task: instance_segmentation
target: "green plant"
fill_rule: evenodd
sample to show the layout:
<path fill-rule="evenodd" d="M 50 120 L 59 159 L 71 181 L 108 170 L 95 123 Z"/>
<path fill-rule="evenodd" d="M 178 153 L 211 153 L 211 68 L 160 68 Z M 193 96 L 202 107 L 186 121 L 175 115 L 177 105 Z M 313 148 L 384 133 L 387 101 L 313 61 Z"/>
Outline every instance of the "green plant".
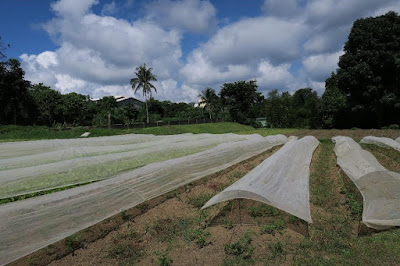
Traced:
<path fill-rule="evenodd" d="M 234 220 L 230 219 L 225 219 L 225 218 L 221 221 L 224 223 L 224 227 L 229 230 L 233 229 L 233 226 Z"/>
<path fill-rule="evenodd" d="M 122 242 L 119 242 L 115 245 L 110 248 L 107 253 L 108 257 L 113 258 L 124 261 L 128 259 L 130 263 L 132 263 L 144 255 L 144 250 L 141 246 L 131 242 L 132 241 L 126 241 Z"/>
<path fill-rule="evenodd" d="M 284 254 L 284 251 L 282 243 L 279 241 L 278 241 L 268 247 L 271 249 L 272 253 L 272 258 L 275 258 Z"/>
<path fill-rule="evenodd" d="M 179 221 L 174 219 L 168 218 L 164 219 L 158 219 L 154 221 L 150 229 L 150 232 L 152 236 L 156 238 L 162 242 L 170 241 L 180 233 L 181 229 L 179 225 Z"/>
<path fill-rule="evenodd" d="M 198 229 L 191 229 L 193 230 L 189 231 L 189 238 L 192 242 L 193 240 L 199 248 L 202 248 L 210 243 L 207 239 L 211 234 L 202 230 Z"/>
<path fill-rule="evenodd" d="M 248 210 L 251 217 L 260 217 L 275 216 L 279 215 L 279 211 L 275 208 L 271 206 L 264 204 L 258 204 L 258 205 L 250 207 L 249 208 Z"/>
<path fill-rule="evenodd" d="M 283 230 L 285 225 L 283 220 L 278 220 L 271 223 L 263 225 L 260 230 L 261 234 L 270 234 L 275 235 L 275 232 L 279 232 Z"/>
<path fill-rule="evenodd" d="M 162 252 L 155 251 L 156 255 L 158 255 L 158 261 L 160 266 L 169 266 L 171 265 L 173 261 L 171 257 L 170 258 L 167 252 L 168 251 Z"/>
<path fill-rule="evenodd" d="M 213 197 L 213 194 L 209 193 L 205 194 L 202 194 L 197 196 L 191 197 L 188 198 L 188 203 L 194 206 L 194 207 L 201 208 L 207 201 Z"/>
<path fill-rule="evenodd" d="M 252 234 L 248 232 L 239 239 L 238 241 L 231 244 L 226 244 L 224 247 L 225 252 L 227 255 L 231 255 L 240 258 L 244 260 L 250 260 L 254 251 L 255 247 L 251 245 L 252 240 L 251 235 Z"/>
<path fill-rule="evenodd" d="M 76 250 L 84 247 L 83 243 L 80 240 L 80 236 L 78 235 L 72 235 L 74 236 L 67 237 L 65 240 L 65 245 L 68 251 L 68 252 L 72 252 Z"/>
<path fill-rule="evenodd" d="M 126 214 L 126 210 L 122 210 L 124 211 L 121 211 L 121 216 L 122 220 L 126 222 L 130 220 L 131 220 L 132 216 L 130 214 Z"/>

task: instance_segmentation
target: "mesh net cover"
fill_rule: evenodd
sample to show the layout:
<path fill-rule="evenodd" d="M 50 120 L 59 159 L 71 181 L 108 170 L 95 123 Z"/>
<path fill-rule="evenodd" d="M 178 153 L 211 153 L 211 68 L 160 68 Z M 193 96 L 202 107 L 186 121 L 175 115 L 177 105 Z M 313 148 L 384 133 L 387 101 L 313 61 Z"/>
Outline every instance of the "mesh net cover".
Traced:
<path fill-rule="evenodd" d="M 358 188 L 363 197 L 363 210 L 362 219 L 363 223 L 369 227 L 380 230 L 389 228 L 393 226 L 400 226 L 400 174 L 395 172 L 389 171 L 380 164 L 377 160 L 370 152 L 363 150 L 359 144 L 349 137 L 338 136 L 331 139 L 335 142 L 334 150 L 337 157 L 337 163 Z"/>
<path fill-rule="evenodd" d="M 288 141 L 284 146 L 239 180 L 209 200 L 202 208 L 206 208 L 217 203 L 237 198 L 242 198 L 254 200 L 262 202 L 278 208 L 310 223 L 312 223 L 310 211 L 309 192 L 309 168 L 313 153 L 319 144 L 319 142 L 314 136 L 307 136 L 297 140 Z"/>
<path fill-rule="evenodd" d="M 282 135 L 263 137 L 259 135 L 240 136 L 245 140 L 226 142 L 200 152 L 164 161 L 154 162 L 139 168 L 118 174 L 110 178 L 93 183 L 62 191 L 15 202 L 0 205 L 0 264 L 6 264 L 88 227 L 116 214 L 125 209 L 131 208 L 147 200 L 151 199 L 206 176 L 217 172 L 235 164 L 259 154 L 273 147 L 287 142 L 287 138 Z"/>

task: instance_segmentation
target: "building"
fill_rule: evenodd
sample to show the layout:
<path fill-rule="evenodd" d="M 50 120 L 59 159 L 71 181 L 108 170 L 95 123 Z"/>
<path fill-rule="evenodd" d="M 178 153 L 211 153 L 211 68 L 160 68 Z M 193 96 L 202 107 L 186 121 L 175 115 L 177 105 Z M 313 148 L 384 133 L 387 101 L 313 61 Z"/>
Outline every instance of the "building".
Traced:
<path fill-rule="evenodd" d="M 116 99 L 118 106 L 124 106 L 129 104 L 133 104 L 136 108 L 141 108 L 144 103 L 141 101 L 132 97 L 118 96 L 114 96 L 115 100 Z"/>
<path fill-rule="evenodd" d="M 141 101 L 132 97 L 118 96 L 111 96 L 115 98 L 118 106 L 121 107 L 129 104 L 133 104 L 135 108 L 140 108 L 143 106 L 144 102 Z M 93 98 L 92 101 L 98 101 L 101 99 L 99 98 Z"/>

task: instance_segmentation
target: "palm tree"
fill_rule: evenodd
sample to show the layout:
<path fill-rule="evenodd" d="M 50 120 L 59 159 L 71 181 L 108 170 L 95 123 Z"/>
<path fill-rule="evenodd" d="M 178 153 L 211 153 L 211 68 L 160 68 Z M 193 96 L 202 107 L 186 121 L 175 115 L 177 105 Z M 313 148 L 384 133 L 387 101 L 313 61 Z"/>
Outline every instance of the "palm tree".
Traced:
<path fill-rule="evenodd" d="M 136 70 L 135 75 L 138 77 L 130 79 L 130 83 L 135 94 L 138 90 L 142 89 L 143 95 L 145 98 L 146 109 L 147 117 L 147 123 L 149 123 L 149 119 L 148 106 L 147 101 L 151 98 L 152 94 L 152 88 L 157 93 L 156 87 L 149 82 L 152 81 L 157 81 L 157 80 L 156 76 L 152 73 L 152 68 L 150 68 L 146 69 L 146 65 L 144 63 L 143 65 L 136 68 Z"/>
<path fill-rule="evenodd" d="M 199 103 L 200 104 L 204 104 L 204 108 L 209 110 L 210 121 L 212 118 L 212 112 L 215 105 L 216 101 L 218 97 L 215 92 L 216 91 L 211 88 L 207 88 L 203 90 L 201 94 L 198 95 L 201 99 Z"/>

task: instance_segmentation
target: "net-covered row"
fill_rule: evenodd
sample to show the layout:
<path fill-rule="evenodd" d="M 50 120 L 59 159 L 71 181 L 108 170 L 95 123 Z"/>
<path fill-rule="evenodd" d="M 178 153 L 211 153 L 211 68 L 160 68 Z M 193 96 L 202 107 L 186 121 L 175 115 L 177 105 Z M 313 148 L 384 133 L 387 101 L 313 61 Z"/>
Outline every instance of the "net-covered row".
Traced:
<path fill-rule="evenodd" d="M 396 141 L 400 143 L 400 138 L 399 136 L 396 140 Z"/>
<path fill-rule="evenodd" d="M 118 145 L 124 145 L 128 144 L 141 143 L 154 140 L 159 138 L 163 138 L 163 136 L 158 136 L 143 134 L 128 134 L 124 135 L 118 135 L 112 136 L 98 137 L 79 139 L 64 139 L 42 140 L 33 141 L 15 142 L 0 143 L 0 147 L 2 152 L 0 155 L 0 159 L 16 157 L 49 152 L 55 151 L 66 148 L 71 147 L 101 146 Z"/>
<path fill-rule="evenodd" d="M 352 139 L 348 137 L 339 136 L 331 139 L 335 142 L 335 151 L 337 158 L 337 163 L 358 188 L 363 197 L 363 210 L 362 219 L 363 223 L 369 227 L 377 229 L 385 229 L 394 226 L 400 226 L 400 174 L 395 172 L 389 171 L 381 165 L 371 153 L 361 148 L 361 146 Z"/>
<path fill-rule="evenodd" d="M 310 212 L 309 193 L 309 168 L 313 153 L 319 143 L 315 137 L 311 136 L 306 136 L 299 140 L 288 141 L 283 147 L 239 180 L 209 200 L 202 208 L 206 208 L 217 203 L 237 198 L 242 198 L 254 200 L 262 202 L 278 208 L 310 223 L 312 223 Z"/>
<path fill-rule="evenodd" d="M 400 143 L 390 138 L 385 137 L 381 137 L 367 136 L 368 137 L 364 137 L 360 142 L 360 143 L 371 144 L 377 145 L 382 147 L 396 149 L 394 150 L 400 151 Z"/>
<path fill-rule="evenodd" d="M 157 138 L 152 141 L 141 143 L 121 145 L 94 146 L 70 147 L 66 150 L 76 149 L 85 150 L 87 153 L 81 153 L 79 157 L 71 159 L 67 158 L 60 158 L 54 162 L 48 162 L 47 158 L 43 160 L 42 154 L 38 154 L 0 160 L 3 165 L 9 166 L 12 164 L 20 167 L 7 170 L 0 171 L 0 198 L 8 197 L 61 187 L 85 183 L 109 178 L 119 173 L 137 168 L 153 162 L 176 158 L 198 152 L 207 149 L 224 142 L 239 141 L 250 137 L 232 134 L 201 134 L 197 135 L 191 134 L 185 134 L 183 135 L 169 136 Z M 100 147 L 104 152 L 100 155 L 96 155 L 92 152 L 87 152 L 99 149 Z M 28 162 L 34 161 L 36 156 L 36 165 L 30 166 Z M 46 156 L 50 152 L 45 152 Z M 63 152 L 61 150 L 54 152 Z"/>
<path fill-rule="evenodd" d="M 0 205 L 0 264 L 10 262 L 45 246 L 55 242 L 105 219 L 121 211 L 135 206 L 145 201 L 158 196 L 210 174 L 214 173 L 265 151 L 275 146 L 286 143 L 287 139 L 284 135 L 271 136 L 264 138 L 258 135 L 243 141 L 224 143 L 210 149 L 194 154 L 161 162 L 152 163 L 143 167 L 121 174 L 109 179 L 67 190 L 21 201 Z"/>

